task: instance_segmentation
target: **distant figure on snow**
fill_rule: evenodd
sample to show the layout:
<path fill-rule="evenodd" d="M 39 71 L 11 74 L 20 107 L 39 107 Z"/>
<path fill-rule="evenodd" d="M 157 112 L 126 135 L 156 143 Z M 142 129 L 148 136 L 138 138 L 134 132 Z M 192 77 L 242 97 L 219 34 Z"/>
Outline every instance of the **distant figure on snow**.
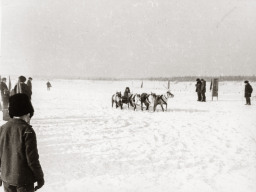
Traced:
<path fill-rule="evenodd" d="M 48 92 L 49 91 L 51 87 L 52 87 L 50 82 L 49 81 L 46 83 L 47 87 Z"/>
<path fill-rule="evenodd" d="M 196 80 L 197 82 L 195 86 L 196 86 L 196 91 L 198 96 L 198 100 L 196 101 L 201 101 L 202 100 L 201 93 L 201 82 L 199 78 Z"/>
<path fill-rule="evenodd" d="M 205 96 L 206 90 L 206 81 L 203 79 L 201 79 L 201 97 L 202 101 L 201 99 L 202 102 L 206 102 L 206 94 Z"/>
<path fill-rule="evenodd" d="M 9 98 L 9 90 L 6 84 L 6 78 L 2 78 L 2 80 L 0 86 L 1 92 L 1 96 L 3 103 L 3 109 L 7 109 L 8 108 Z"/>
<path fill-rule="evenodd" d="M 246 104 L 244 105 L 251 105 L 251 100 L 250 99 L 252 91 L 253 93 L 253 88 L 252 87 L 249 83 L 249 81 L 244 81 L 245 85 L 245 92 Z"/>
<path fill-rule="evenodd" d="M 33 192 L 40 188 L 44 185 L 44 176 L 39 160 L 39 156 L 37 146 L 36 134 L 34 130 L 30 124 L 30 119 L 32 116 L 34 111 L 30 100 L 26 94 L 16 94 L 11 96 L 9 102 L 9 114 L 11 118 L 5 124 L 0 127 L 0 168 L 1 172 L 0 185 L 3 181 L 4 192 Z M 37 182 L 37 184 L 34 188 L 34 182 Z"/>
<path fill-rule="evenodd" d="M 14 90 L 14 94 L 21 93 L 22 93 L 26 94 L 29 98 L 31 101 L 31 97 L 32 93 L 30 89 L 26 83 L 25 85 L 26 79 L 26 77 L 22 76 L 20 76 L 19 79 L 18 83 L 15 85 Z"/>

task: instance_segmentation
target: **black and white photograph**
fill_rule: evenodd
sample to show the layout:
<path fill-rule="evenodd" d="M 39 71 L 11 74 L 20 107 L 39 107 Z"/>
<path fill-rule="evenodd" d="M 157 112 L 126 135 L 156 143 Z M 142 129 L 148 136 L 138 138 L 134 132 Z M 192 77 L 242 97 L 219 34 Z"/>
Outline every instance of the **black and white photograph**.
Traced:
<path fill-rule="evenodd" d="M 0 192 L 169 192 L 256 192 L 256 11 L 256 0 L 79 0 L 0 0 L 0 7 L 0 182 Z"/>

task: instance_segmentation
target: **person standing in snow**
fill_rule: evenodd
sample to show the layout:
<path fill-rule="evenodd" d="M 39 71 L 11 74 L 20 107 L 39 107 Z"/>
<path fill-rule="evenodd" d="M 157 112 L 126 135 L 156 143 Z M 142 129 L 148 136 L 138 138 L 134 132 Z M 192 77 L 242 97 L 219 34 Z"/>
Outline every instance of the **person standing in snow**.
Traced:
<path fill-rule="evenodd" d="M 251 98 L 251 94 L 253 91 L 253 89 L 249 82 L 250 81 L 244 81 L 245 85 L 245 92 L 246 104 L 244 105 L 251 105 L 251 101 L 250 96 Z"/>
<path fill-rule="evenodd" d="M 9 90 L 6 84 L 6 78 L 2 78 L 2 80 L 0 86 L 1 92 L 1 96 L 3 103 L 3 109 L 7 109 L 8 108 L 9 98 Z"/>
<path fill-rule="evenodd" d="M 5 124 L 0 127 L 0 174 L 1 172 L 0 180 L 1 186 L 3 182 L 4 192 L 33 192 L 40 188 L 44 185 L 44 176 L 39 160 L 39 156 L 37 146 L 36 134 L 34 130 L 30 124 L 30 120 L 33 115 L 34 110 L 29 98 L 26 94 L 19 93 L 10 97 L 9 102 L 9 114 L 11 118 Z M 37 182 L 37 184 L 34 188 L 34 182 Z"/>
<path fill-rule="evenodd" d="M 26 94 L 29 98 L 31 101 L 31 97 L 32 93 L 30 89 L 26 83 L 25 85 L 26 79 L 26 77 L 22 76 L 20 76 L 19 79 L 18 83 L 15 85 L 14 90 L 14 94 L 21 93 L 22 93 Z"/>
<path fill-rule="evenodd" d="M 196 87 L 196 91 L 198 96 L 198 100 L 196 101 L 201 101 L 201 83 L 200 79 L 195 80 L 197 81 L 196 85 L 195 85 Z"/>
<path fill-rule="evenodd" d="M 206 90 L 206 81 L 203 79 L 201 79 L 201 97 L 202 101 L 201 99 L 202 102 L 206 102 L 206 94 L 205 96 Z"/>
<path fill-rule="evenodd" d="M 32 78 L 30 76 L 27 82 L 27 85 L 31 91 L 31 95 L 32 93 Z"/>

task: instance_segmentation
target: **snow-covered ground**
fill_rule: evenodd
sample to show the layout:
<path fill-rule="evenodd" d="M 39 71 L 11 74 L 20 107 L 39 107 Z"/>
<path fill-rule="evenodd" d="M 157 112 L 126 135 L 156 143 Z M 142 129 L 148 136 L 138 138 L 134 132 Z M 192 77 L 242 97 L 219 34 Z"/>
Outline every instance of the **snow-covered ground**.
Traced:
<path fill-rule="evenodd" d="M 195 82 L 171 82 L 171 91 L 176 96 L 168 101 L 168 112 L 162 112 L 159 105 L 156 112 L 139 110 L 135 111 L 125 105 L 123 110 L 111 108 L 111 95 L 117 91 L 123 91 L 128 85 L 133 93 L 151 92 L 164 93 L 167 82 L 144 81 L 144 88 L 140 88 L 141 81 L 96 81 L 74 80 L 57 80 L 51 81 L 53 86 L 50 92 L 46 90 L 46 81 L 34 79 L 33 84 L 33 91 L 32 100 L 35 110 L 35 115 L 31 122 L 37 134 L 40 159 L 45 175 L 45 186 L 38 191 L 45 192 L 159 192 L 256 192 L 256 99 L 252 98 L 252 106 L 244 106 L 245 100 L 243 96 L 244 84 L 239 82 L 220 82 L 219 93 L 219 100 L 210 101 L 209 82 L 207 82 L 207 103 L 196 102 Z M 251 83 L 255 90 L 253 96 L 256 91 L 256 83 Z"/>

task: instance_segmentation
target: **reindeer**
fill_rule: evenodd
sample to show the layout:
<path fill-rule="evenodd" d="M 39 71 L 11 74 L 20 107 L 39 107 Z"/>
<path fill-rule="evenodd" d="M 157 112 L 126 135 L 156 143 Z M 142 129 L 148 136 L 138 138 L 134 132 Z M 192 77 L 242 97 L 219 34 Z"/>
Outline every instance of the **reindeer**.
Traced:
<path fill-rule="evenodd" d="M 168 93 L 161 95 L 157 95 L 153 93 L 151 94 L 153 97 L 154 102 L 153 111 L 155 111 L 158 104 L 160 104 L 163 112 L 164 112 L 163 104 L 164 105 L 166 105 L 166 112 L 167 110 L 168 100 L 169 98 L 173 98 L 175 96 L 169 91 L 166 92 Z"/>
<path fill-rule="evenodd" d="M 112 108 L 115 102 L 116 106 L 117 109 L 120 105 L 121 110 L 123 107 L 121 92 L 117 92 L 113 95 L 112 96 Z"/>
<path fill-rule="evenodd" d="M 134 107 L 134 111 L 135 111 L 138 104 L 141 100 L 141 95 L 139 94 L 132 94 L 132 96 L 130 98 L 131 105 Z"/>
<path fill-rule="evenodd" d="M 142 93 L 141 96 L 141 109 L 143 112 L 143 103 L 146 107 L 146 110 L 148 110 L 150 105 L 151 104 L 153 100 L 152 93 L 150 94 L 146 93 Z"/>

